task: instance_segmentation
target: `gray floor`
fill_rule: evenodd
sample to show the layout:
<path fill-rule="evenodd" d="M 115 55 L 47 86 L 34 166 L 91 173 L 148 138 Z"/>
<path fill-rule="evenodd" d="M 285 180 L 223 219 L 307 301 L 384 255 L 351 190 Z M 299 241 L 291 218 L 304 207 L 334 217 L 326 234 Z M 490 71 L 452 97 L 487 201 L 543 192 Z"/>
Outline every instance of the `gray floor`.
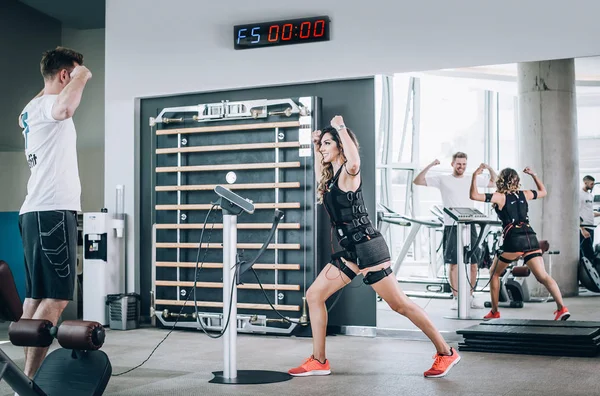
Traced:
<path fill-rule="evenodd" d="M 449 300 L 416 298 L 412 300 L 426 310 L 431 319 L 447 340 L 457 341 L 463 338 L 456 334 L 456 330 L 477 324 L 480 319 L 489 312 L 489 308 L 479 309 L 471 309 L 470 316 L 475 320 L 461 320 L 451 319 L 447 317 L 457 317 L 457 312 L 449 309 L 451 304 Z M 383 303 L 378 303 L 377 329 L 378 335 L 425 340 L 424 335 L 406 318 L 390 310 L 388 306 Z M 579 297 L 565 299 L 565 303 L 572 315 L 569 320 L 594 321 L 600 321 L 600 294 L 591 293 L 581 288 Z M 512 319 L 529 319 L 550 320 L 554 318 L 553 312 L 557 309 L 555 303 L 551 302 L 543 303 L 527 303 L 520 309 L 500 308 L 501 318 Z M 482 306 L 485 301 L 489 301 L 489 293 L 476 293 L 476 299 Z"/>
<path fill-rule="evenodd" d="M 122 376 L 111 377 L 105 395 L 305 395 L 456 395 L 586 395 L 600 394 L 600 359 L 473 353 L 463 352 L 461 361 L 445 379 L 425 379 L 422 374 L 432 363 L 433 348 L 408 320 L 390 311 L 384 303 L 378 303 L 378 338 L 341 336 L 327 337 L 328 357 L 332 365 L 333 375 L 325 377 L 295 378 L 287 382 L 266 385 L 238 386 L 210 384 L 211 372 L 222 370 L 222 340 L 212 340 L 200 332 L 188 331 L 174 331 L 141 368 Z M 258 369 L 282 371 L 299 364 L 311 351 L 310 339 L 266 336 L 240 335 L 238 339 L 238 369 Z M 107 331 L 107 340 L 103 348 L 110 358 L 116 375 L 142 362 L 166 334 L 165 330 L 145 328 L 131 331 Z M 424 308 L 452 346 L 459 340 L 454 330 L 474 325 L 476 321 L 461 321 L 444 318 L 457 313 L 450 310 L 450 302 L 446 300 L 414 299 Z M 572 320 L 600 320 L 600 295 L 589 295 L 566 299 L 566 303 L 573 315 Z M 553 303 L 528 304 L 522 309 L 505 309 L 501 311 L 504 318 L 526 318 L 547 319 L 555 308 Z M 23 363 L 22 349 L 5 343 L 0 346 L 20 367 Z M 0 381 L 0 395 L 14 395 L 5 383 Z M 5 325 L 0 324 L 0 342 L 5 339 Z M 483 315 L 488 310 L 479 310 L 472 313 Z M 477 296 L 482 302 L 485 296 Z"/>

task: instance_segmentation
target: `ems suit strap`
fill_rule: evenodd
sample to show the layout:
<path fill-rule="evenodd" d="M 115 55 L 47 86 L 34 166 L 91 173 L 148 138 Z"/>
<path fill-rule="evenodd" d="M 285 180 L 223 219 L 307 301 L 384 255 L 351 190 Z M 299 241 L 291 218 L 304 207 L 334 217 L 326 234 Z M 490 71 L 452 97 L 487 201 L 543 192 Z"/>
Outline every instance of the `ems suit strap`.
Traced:
<path fill-rule="evenodd" d="M 536 257 L 540 257 L 543 255 L 539 252 L 534 252 L 536 253 L 532 253 L 525 255 L 523 259 L 525 264 L 532 259 Z"/>
<path fill-rule="evenodd" d="M 331 261 L 333 265 L 337 266 L 340 270 L 342 272 L 351 280 L 352 280 L 356 277 L 356 273 L 345 264 L 341 258 L 351 261 L 355 262 L 357 257 L 353 254 L 344 250 L 331 254 Z"/>
<path fill-rule="evenodd" d="M 380 281 L 392 273 L 392 271 L 391 267 L 387 267 L 387 268 L 375 271 L 368 272 L 365 276 L 364 275 L 363 282 L 367 285 L 371 285 L 376 283 Z"/>
<path fill-rule="evenodd" d="M 533 194 L 533 198 L 532 198 L 533 200 L 537 199 L 538 193 L 536 190 L 531 190 L 532 194 Z"/>

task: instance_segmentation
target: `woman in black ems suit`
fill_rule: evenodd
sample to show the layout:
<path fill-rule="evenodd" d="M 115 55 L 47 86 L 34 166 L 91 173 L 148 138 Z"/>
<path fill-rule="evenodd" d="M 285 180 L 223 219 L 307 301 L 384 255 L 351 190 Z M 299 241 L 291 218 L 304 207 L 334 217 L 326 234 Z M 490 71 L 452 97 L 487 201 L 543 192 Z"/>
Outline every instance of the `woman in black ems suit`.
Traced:
<path fill-rule="evenodd" d="M 524 261 L 539 282 L 543 284 L 553 297 L 558 309 L 554 312 L 555 320 L 567 320 L 570 316 L 568 309 L 564 306 L 561 294 L 556 282 L 545 270 L 542 254 L 536 235 L 529 223 L 527 201 L 545 197 L 547 193 L 544 184 L 528 166 L 523 172 L 532 176 L 538 190 L 520 190 L 520 178 L 516 171 L 510 168 L 503 169 L 500 173 L 496 182 L 497 192 L 482 194 L 478 192 L 476 178 L 485 168 L 481 166 L 473 173 L 470 191 L 470 199 L 492 204 L 503 226 L 503 242 L 494 259 L 490 272 L 491 276 L 490 285 L 491 302 L 492 306 L 491 310 L 483 319 L 495 319 L 500 318 L 498 306 L 500 283 L 499 278 L 510 263 L 522 257 Z"/>
<path fill-rule="evenodd" d="M 458 353 L 448 345 L 423 310 L 409 299 L 400 289 L 396 277 L 392 274 L 389 249 L 381 234 L 375 229 L 368 216 L 362 195 L 361 166 L 357 140 L 353 132 L 347 129 L 341 116 L 335 116 L 331 122 L 331 126 L 321 131 L 312 132 L 315 156 L 315 173 L 318 180 L 318 203 L 323 203 L 330 217 L 333 232 L 343 250 L 333 254 L 331 262 L 326 265 L 308 290 L 306 297 L 309 307 L 310 321 L 313 337 L 313 354 L 299 366 L 288 371 L 291 375 L 298 376 L 327 375 L 331 373 L 329 362 L 326 358 L 325 347 L 327 319 L 327 311 L 325 302 L 329 297 L 352 281 L 359 272 L 364 276 L 363 282 L 373 288 L 390 306 L 393 310 L 407 317 L 428 336 L 437 349 L 433 366 L 424 373 L 424 377 L 443 377 L 460 359 Z"/>

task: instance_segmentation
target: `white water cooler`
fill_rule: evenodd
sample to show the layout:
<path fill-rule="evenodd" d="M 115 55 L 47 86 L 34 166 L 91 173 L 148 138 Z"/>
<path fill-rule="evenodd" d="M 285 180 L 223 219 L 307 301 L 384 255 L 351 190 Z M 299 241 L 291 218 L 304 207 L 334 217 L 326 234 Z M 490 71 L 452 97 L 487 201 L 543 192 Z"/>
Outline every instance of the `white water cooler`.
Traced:
<path fill-rule="evenodd" d="M 124 230 L 124 218 L 118 219 L 103 208 L 102 212 L 84 213 L 83 224 L 83 320 L 96 321 L 105 326 L 109 324 L 107 301 L 107 295 L 123 293 L 125 289 L 124 240 L 123 236 Z"/>

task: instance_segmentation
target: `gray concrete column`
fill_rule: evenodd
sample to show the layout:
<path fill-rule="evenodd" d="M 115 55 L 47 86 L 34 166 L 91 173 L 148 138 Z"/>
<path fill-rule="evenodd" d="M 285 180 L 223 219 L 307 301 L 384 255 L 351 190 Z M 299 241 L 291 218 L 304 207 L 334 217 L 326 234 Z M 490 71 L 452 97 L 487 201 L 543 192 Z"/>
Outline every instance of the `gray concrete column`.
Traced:
<path fill-rule="evenodd" d="M 560 255 L 552 257 L 551 274 L 558 284 L 563 296 L 578 295 L 578 280 L 577 273 L 579 254 L 579 239 L 578 176 L 579 172 L 575 74 L 574 59 L 522 63 L 518 64 L 519 126 L 517 138 L 518 146 L 519 171 L 523 188 L 536 188 L 531 176 L 521 173 L 525 166 L 532 166 L 545 185 L 548 192 L 547 197 L 539 201 L 530 201 L 530 221 L 539 238 L 548 240 L 551 250 L 560 250 Z M 548 295 L 546 289 L 531 276 L 527 281 L 533 296 L 543 297 Z M 544 255 L 547 272 L 549 269 L 548 257 Z"/>

